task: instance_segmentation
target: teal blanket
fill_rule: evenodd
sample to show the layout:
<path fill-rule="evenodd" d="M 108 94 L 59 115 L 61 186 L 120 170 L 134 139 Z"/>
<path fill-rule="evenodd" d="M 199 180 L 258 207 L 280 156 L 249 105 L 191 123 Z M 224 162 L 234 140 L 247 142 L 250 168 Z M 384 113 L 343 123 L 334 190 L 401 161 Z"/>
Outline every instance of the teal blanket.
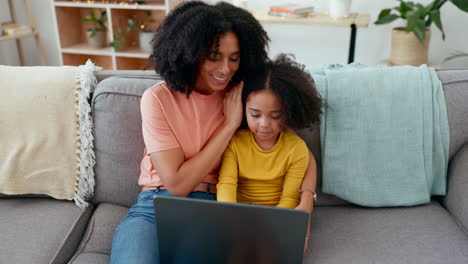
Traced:
<path fill-rule="evenodd" d="M 370 67 L 360 64 L 349 65 L 329 65 L 313 73 L 317 88 L 326 103 L 321 122 L 321 137 L 323 169 L 322 178 L 322 191 L 339 197 L 356 204 L 370 207 L 391 206 L 410 206 L 429 202 L 431 195 L 446 195 L 446 176 L 448 161 L 449 131 L 444 94 L 441 83 L 434 70 L 424 65 L 417 67 L 408 66 L 388 67 L 384 66 Z"/>

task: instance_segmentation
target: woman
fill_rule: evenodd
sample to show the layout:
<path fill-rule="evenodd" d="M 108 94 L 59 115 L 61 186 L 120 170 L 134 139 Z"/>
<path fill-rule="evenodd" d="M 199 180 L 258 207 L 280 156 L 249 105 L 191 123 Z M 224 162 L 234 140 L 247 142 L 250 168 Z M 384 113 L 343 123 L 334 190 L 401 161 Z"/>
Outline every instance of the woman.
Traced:
<path fill-rule="evenodd" d="M 216 200 L 217 171 L 222 155 L 232 136 L 240 125 L 243 115 L 241 98 L 243 81 L 249 81 L 250 76 L 254 76 L 257 69 L 261 69 L 267 59 L 268 36 L 259 23 L 249 12 L 226 3 L 211 5 L 201 2 L 188 2 L 179 6 L 168 15 L 156 31 L 153 41 L 154 50 L 150 58 L 156 70 L 165 81 L 150 88 L 144 93 L 141 104 L 143 136 L 146 148 L 142 162 L 139 183 L 143 190 L 137 201 L 115 231 L 111 254 L 111 263 L 158 263 L 158 257 L 153 199 L 157 195 L 170 195 L 201 199 Z M 315 188 L 315 167 L 312 173 L 307 173 L 304 183 L 310 188 Z M 311 211 L 312 200 L 303 196 L 298 208 Z"/>

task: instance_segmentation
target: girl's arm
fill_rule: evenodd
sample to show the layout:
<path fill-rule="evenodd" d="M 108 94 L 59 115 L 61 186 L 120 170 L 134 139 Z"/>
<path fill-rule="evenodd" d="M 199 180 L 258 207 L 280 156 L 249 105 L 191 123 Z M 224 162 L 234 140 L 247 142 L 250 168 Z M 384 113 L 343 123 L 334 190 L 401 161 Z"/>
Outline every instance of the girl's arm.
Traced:
<path fill-rule="evenodd" d="M 300 198 L 300 204 L 296 208 L 296 209 L 305 211 L 309 212 L 308 228 L 307 229 L 305 241 L 304 252 L 306 252 L 308 248 L 309 244 L 310 231 L 311 217 L 313 209 L 314 203 L 313 194 L 311 191 L 316 192 L 316 186 L 317 174 L 316 161 L 313 155 L 309 149 L 309 163 L 300 189 L 302 190 Z M 303 191 L 305 190 L 310 190 L 310 191 Z"/>
<path fill-rule="evenodd" d="M 309 149 L 309 163 L 300 189 L 302 190 L 300 198 L 300 204 L 295 208 L 299 210 L 303 210 L 308 212 L 312 212 L 314 204 L 313 195 L 311 191 L 316 192 L 317 170 L 315 158 Z"/>
<path fill-rule="evenodd" d="M 237 193 L 238 171 L 238 163 L 235 155 L 232 149 L 232 141 L 224 153 L 223 158 L 221 169 L 219 175 L 219 181 L 217 185 L 217 200 L 223 202 L 233 202 L 233 203 L 237 202 Z"/>
<path fill-rule="evenodd" d="M 163 184 L 172 195 L 177 196 L 186 196 L 214 169 L 216 161 L 220 159 L 231 138 L 241 123 L 243 114 L 241 98 L 243 83 L 241 82 L 226 93 L 224 101 L 224 111 L 225 121 L 215 134 L 207 143 L 201 151 L 188 160 L 184 160 L 184 154 L 181 148 L 172 149 L 156 152 L 150 154 L 154 167 L 158 169 L 158 174 Z"/>
<path fill-rule="evenodd" d="M 292 208 L 297 206 L 298 195 L 298 191 L 301 186 L 302 181 L 303 183 L 304 174 L 307 168 L 309 160 L 309 152 L 305 142 L 301 141 L 301 144 L 294 150 L 294 154 L 293 161 L 290 165 L 285 175 L 283 186 L 283 191 L 281 196 L 280 201 L 277 207 Z"/>

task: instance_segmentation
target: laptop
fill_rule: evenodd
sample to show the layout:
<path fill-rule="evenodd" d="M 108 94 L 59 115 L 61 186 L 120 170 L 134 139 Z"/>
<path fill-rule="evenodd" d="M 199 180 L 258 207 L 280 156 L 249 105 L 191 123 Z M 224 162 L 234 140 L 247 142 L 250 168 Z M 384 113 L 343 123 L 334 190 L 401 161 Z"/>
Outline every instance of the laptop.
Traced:
<path fill-rule="evenodd" d="M 302 263 L 304 246 L 308 220 L 308 213 L 299 210 L 235 203 L 224 203 L 215 201 L 163 196 L 156 196 L 154 201 L 160 260 L 160 264 L 211 263 L 229 264 L 234 263 L 276 264 L 291 264 Z"/>

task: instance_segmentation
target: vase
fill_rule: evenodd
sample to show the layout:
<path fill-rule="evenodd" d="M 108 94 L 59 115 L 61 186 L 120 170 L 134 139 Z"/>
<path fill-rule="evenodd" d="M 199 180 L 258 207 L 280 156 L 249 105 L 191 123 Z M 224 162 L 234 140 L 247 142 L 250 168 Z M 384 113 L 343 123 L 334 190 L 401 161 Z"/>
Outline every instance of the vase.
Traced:
<path fill-rule="evenodd" d="M 351 3 L 351 0 L 329 0 L 329 13 L 330 17 L 335 18 L 344 18 L 349 16 L 350 7 Z"/>
<path fill-rule="evenodd" d="M 139 46 L 142 51 L 146 53 L 152 53 L 153 49 L 151 43 L 154 33 L 151 31 L 140 31 L 139 34 Z"/>
<path fill-rule="evenodd" d="M 430 41 L 431 33 L 429 29 L 426 29 L 425 36 L 425 41 L 423 45 L 419 40 L 413 32 L 408 32 L 403 28 L 393 28 L 392 34 L 390 65 L 407 65 L 418 66 L 428 63 L 428 50 Z"/>
<path fill-rule="evenodd" d="M 91 31 L 87 31 L 86 34 L 88 45 L 93 48 L 101 48 L 105 46 L 106 44 L 106 32 L 104 31 L 99 31 L 95 32 L 95 35 L 91 37 L 92 32 Z"/>

